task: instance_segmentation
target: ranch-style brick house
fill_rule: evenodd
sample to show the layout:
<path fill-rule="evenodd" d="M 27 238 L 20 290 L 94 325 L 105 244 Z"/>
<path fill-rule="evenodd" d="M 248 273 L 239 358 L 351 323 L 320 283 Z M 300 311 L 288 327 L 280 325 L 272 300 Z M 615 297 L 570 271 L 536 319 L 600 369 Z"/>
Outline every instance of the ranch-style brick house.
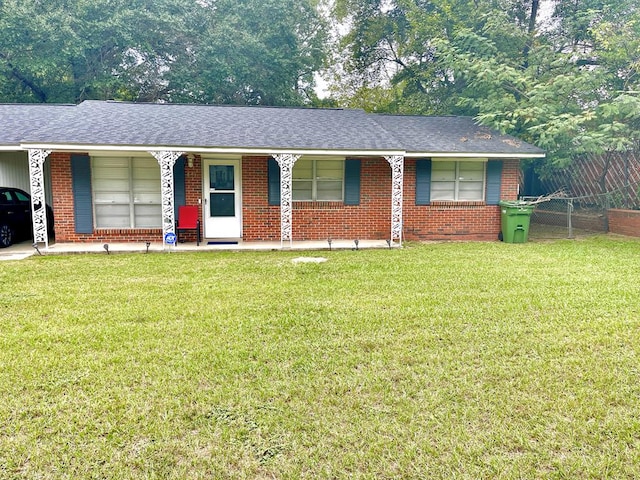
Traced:
<path fill-rule="evenodd" d="M 208 241 L 281 241 L 284 247 L 294 240 L 359 239 L 388 239 L 396 246 L 403 240 L 469 239 L 496 240 L 500 231 L 499 200 L 517 198 L 520 160 L 545 156 L 539 148 L 479 125 L 470 118 L 368 114 L 361 110 L 129 103 L 109 101 L 86 101 L 78 105 L 0 105 L 0 171 L 27 165 L 32 201 L 34 240 L 49 245 L 43 202 L 53 205 L 56 242 L 135 242 L 172 240 L 179 205 L 198 206 L 202 237 Z M 186 236 L 195 241 L 195 231 Z"/>

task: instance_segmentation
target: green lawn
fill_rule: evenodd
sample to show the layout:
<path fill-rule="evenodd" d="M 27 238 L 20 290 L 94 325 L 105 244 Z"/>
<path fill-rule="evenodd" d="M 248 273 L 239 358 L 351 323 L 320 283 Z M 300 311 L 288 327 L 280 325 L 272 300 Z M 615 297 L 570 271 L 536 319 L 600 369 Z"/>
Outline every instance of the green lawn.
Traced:
<path fill-rule="evenodd" d="M 400 250 L 309 252 L 224 252 L 56 256 L 34 257 L 20 262 L 0 262 L 0 478 L 146 478 L 376 478 L 640 478 L 640 241 L 601 236 L 582 240 L 511 245 L 500 243 L 461 243 L 411 244 Z M 293 257 L 326 256 L 327 263 L 292 263 Z"/>

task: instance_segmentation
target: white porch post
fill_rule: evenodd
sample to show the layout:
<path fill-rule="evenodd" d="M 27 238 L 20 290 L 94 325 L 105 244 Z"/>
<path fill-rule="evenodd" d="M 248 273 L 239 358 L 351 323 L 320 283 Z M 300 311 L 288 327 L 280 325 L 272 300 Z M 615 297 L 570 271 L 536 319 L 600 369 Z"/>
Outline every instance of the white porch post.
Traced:
<path fill-rule="evenodd" d="M 31 194 L 31 205 L 34 243 L 39 243 L 43 242 L 48 249 L 48 235 L 44 178 L 44 164 L 45 160 L 51 151 L 47 150 L 33 149 L 28 150 L 29 171 Z"/>
<path fill-rule="evenodd" d="M 156 158 L 160 166 L 161 176 L 161 194 L 162 214 L 163 244 L 165 244 L 166 233 L 175 233 L 174 194 L 174 177 L 173 168 L 176 161 L 184 152 L 168 151 L 150 151 L 149 153 Z"/>
<path fill-rule="evenodd" d="M 385 158 L 391 166 L 392 172 L 392 200 L 391 223 L 391 241 L 397 240 L 400 246 L 402 242 L 403 212 L 402 213 L 403 202 L 403 178 L 404 156 L 386 156 Z"/>
<path fill-rule="evenodd" d="M 301 155 L 285 154 L 273 155 L 280 168 L 281 220 L 281 248 L 285 241 L 289 241 L 290 246 L 292 246 L 292 174 L 293 166 Z"/>

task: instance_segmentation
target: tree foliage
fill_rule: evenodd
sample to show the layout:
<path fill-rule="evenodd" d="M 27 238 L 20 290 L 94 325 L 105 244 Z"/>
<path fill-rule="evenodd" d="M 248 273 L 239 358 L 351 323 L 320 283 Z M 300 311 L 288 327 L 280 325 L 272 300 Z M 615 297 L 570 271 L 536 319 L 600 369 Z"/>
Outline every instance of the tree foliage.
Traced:
<path fill-rule="evenodd" d="M 114 99 L 144 101 L 168 101 L 264 104 L 300 104 L 313 100 L 313 73 L 322 67 L 325 54 L 325 26 L 312 1 L 279 0 L 74 0 L 0 0 L 0 97 L 1 101 L 44 102 L 78 102 L 84 99 Z"/>
<path fill-rule="evenodd" d="M 337 98 L 352 106 L 366 106 L 366 93 L 384 89 L 392 93 L 386 97 L 378 92 L 375 97 L 390 99 L 385 105 L 378 105 L 376 109 L 407 113 L 475 115 L 480 122 L 519 136 L 548 150 L 550 157 L 547 166 L 563 166 L 577 155 L 621 151 L 636 147 L 640 141 L 640 7 L 634 1 L 582 0 L 467 0 L 337 0 L 336 14 L 349 26 L 349 33 L 342 38 L 342 54 L 347 60 L 339 84 L 334 88 Z"/>
<path fill-rule="evenodd" d="M 359 107 L 369 110 L 405 113 L 473 115 L 481 122 L 537 144 L 549 151 L 550 165 L 563 166 L 577 155 L 623 151 L 640 145 L 640 5 L 632 0 L 154 0 L 0 0 L 0 102 L 78 102 L 85 99 L 284 105 L 308 104 Z M 332 98 L 321 101 L 314 94 L 314 76 L 327 61 L 330 66 Z M 328 61 L 327 23 L 331 22 L 340 33 L 338 46 Z M 328 19 L 320 16 L 318 7 L 332 6 Z"/>

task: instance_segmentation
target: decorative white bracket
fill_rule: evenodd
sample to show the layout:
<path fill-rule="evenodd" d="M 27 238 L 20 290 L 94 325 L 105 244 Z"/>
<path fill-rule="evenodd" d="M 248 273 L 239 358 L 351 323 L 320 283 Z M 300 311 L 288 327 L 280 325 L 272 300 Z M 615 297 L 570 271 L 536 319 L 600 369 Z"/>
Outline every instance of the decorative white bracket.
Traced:
<path fill-rule="evenodd" d="M 45 188 L 44 181 L 44 163 L 51 150 L 28 149 L 29 171 L 31 194 L 31 207 L 32 213 L 33 235 L 35 243 L 44 243 L 46 248 L 48 248 L 48 234 L 46 208 Z"/>
<path fill-rule="evenodd" d="M 401 246 L 402 238 L 403 214 L 402 210 L 403 204 L 403 180 L 404 156 L 386 156 L 385 158 L 391 167 L 392 171 L 392 199 L 391 222 L 391 241 L 398 240 L 398 242 Z"/>
<path fill-rule="evenodd" d="M 169 151 L 150 151 L 149 153 L 156 158 L 160 166 L 161 176 L 161 194 L 162 214 L 163 242 L 166 246 L 167 233 L 175 233 L 174 192 L 174 175 L 173 170 L 176 160 L 185 152 Z"/>
<path fill-rule="evenodd" d="M 294 164 L 300 157 L 300 155 L 286 154 L 279 154 L 273 156 L 280 168 L 281 218 L 281 247 L 286 240 L 292 245 L 292 172 Z"/>

